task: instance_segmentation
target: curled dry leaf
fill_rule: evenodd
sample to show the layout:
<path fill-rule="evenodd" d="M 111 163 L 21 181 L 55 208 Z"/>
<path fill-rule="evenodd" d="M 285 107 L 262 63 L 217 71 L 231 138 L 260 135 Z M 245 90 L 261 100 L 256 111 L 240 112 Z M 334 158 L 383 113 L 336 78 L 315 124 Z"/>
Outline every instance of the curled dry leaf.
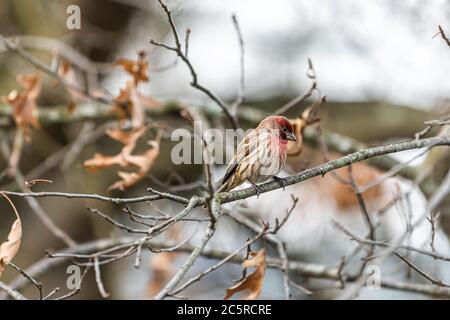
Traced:
<path fill-rule="evenodd" d="M 145 122 L 145 113 L 146 109 L 160 106 L 160 103 L 150 97 L 140 94 L 137 89 L 139 82 L 146 82 L 149 80 L 148 71 L 148 62 L 144 51 L 139 51 L 137 60 L 119 59 L 115 64 L 123 67 L 133 78 L 126 82 L 125 88 L 121 89 L 119 94 L 115 100 L 115 108 L 120 119 L 131 118 L 132 127 L 136 129 L 142 127 Z"/>
<path fill-rule="evenodd" d="M 138 92 L 136 84 L 134 79 L 130 79 L 132 80 L 127 81 L 125 88 L 120 90 L 120 94 L 116 97 L 115 101 L 116 103 L 115 108 L 117 112 L 120 120 L 129 117 L 131 118 L 132 127 L 136 129 L 142 127 L 145 122 L 146 113 L 145 115 L 146 109 L 154 108 L 162 105 L 152 98 L 147 96 L 142 95 Z"/>
<path fill-rule="evenodd" d="M 80 102 L 85 100 L 85 97 L 77 90 L 70 87 L 73 86 L 79 87 L 74 69 L 73 69 L 71 64 L 68 60 L 62 59 L 58 67 L 57 73 L 60 77 L 64 79 L 69 86 L 65 86 L 70 96 L 70 101 L 67 107 L 68 111 L 71 112 L 75 111 L 76 104 Z"/>
<path fill-rule="evenodd" d="M 41 77 L 37 74 L 30 74 L 18 75 L 16 80 L 24 89 L 20 92 L 14 90 L 9 93 L 4 99 L 6 103 L 10 104 L 13 108 L 13 117 L 16 124 L 24 133 L 25 138 L 28 142 L 30 138 L 30 132 L 32 127 L 36 128 L 39 127 L 37 112 L 37 99 L 40 93 L 42 85 Z"/>
<path fill-rule="evenodd" d="M 127 72 L 133 76 L 136 87 L 140 81 L 146 82 L 149 81 L 149 75 L 148 73 L 149 65 L 146 53 L 145 51 L 139 51 L 137 60 L 121 59 L 117 60 L 114 64 L 124 68 Z"/>
<path fill-rule="evenodd" d="M 137 142 L 141 136 L 145 133 L 148 127 L 141 127 L 141 128 L 127 132 L 120 129 L 115 129 L 107 130 L 106 133 L 109 137 L 123 144 L 124 145 L 120 153 L 114 156 L 107 156 L 97 153 L 95 154 L 93 158 L 85 161 L 84 166 L 88 171 L 95 172 L 101 169 L 110 167 L 114 165 L 118 165 L 124 167 L 130 166 L 127 160 L 131 155 L 136 146 Z"/>
<path fill-rule="evenodd" d="M 251 258 L 245 260 L 242 264 L 243 268 L 255 267 L 256 269 L 235 285 L 227 289 L 224 299 L 228 299 L 236 293 L 245 290 L 250 290 L 249 294 L 242 299 L 247 300 L 253 300 L 257 299 L 260 294 L 263 284 L 266 266 L 266 254 L 265 249 L 258 250 L 260 251 L 250 253 Z"/>
<path fill-rule="evenodd" d="M 13 209 L 17 218 L 12 226 L 9 234 L 7 240 L 0 245 L 0 278 L 5 266 L 10 263 L 17 253 L 20 247 L 22 234 L 22 227 L 20 218 L 18 213 L 13 203 L 5 194 L 1 193 L 2 196 L 9 202 Z"/>
<path fill-rule="evenodd" d="M 132 154 L 140 137 L 147 131 L 148 127 L 141 127 L 141 128 L 126 132 L 119 129 L 109 130 L 107 131 L 107 135 L 113 139 L 119 141 L 124 145 L 119 154 L 112 156 L 103 155 L 98 153 L 91 159 L 86 160 L 83 165 L 88 170 L 93 172 L 116 165 L 126 168 L 132 168 L 137 167 L 137 171 L 131 172 L 119 171 L 118 174 L 121 179 L 110 186 L 110 190 L 118 189 L 119 190 L 124 190 L 134 185 L 144 178 L 150 170 L 159 154 L 159 135 L 156 140 L 148 141 L 148 144 L 152 147 L 141 154 L 137 155 Z"/>
<path fill-rule="evenodd" d="M 300 116 L 294 119 L 289 119 L 294 129 L 294 133 L 296 137 L 296 141 L 289 141 L 288 144 L 287 155 L 292 157 L 299 156 L 303 150 L 303 135 L 305 128 L 311 125 L 320 121 L 320 119 L 318 116 L 318 112 L 321 105 L 326 102 L 325 96 L 317 101 L 312 105 L 303 111 Z"/>
<path fill-rule="evenodd" d="M 293 127 L 295 136 L 296 136 L 296 141 L 288 141 L 287 155 L 291 157 L 299 156 L 302 153 L 303 149 L 303 132 L 306 126 L 306 122 L 300 117 L 295 119 L 291 119 L 290 121 Z"/>
<path fill-rule="evenodd" d="M 159 142 L 160 141 L 155 140 L 147 142 L 153 147 L 140 155 L 132 155 L 127 159 L 129 163 L 138 167 L 138 171 L 134 172 L 129 172 L 119 171 L 118 174 L 122 180 L 120 180 L 111 185 L 109 190 L 119 189 L 117 190 L 124 190 L 136 184 L 144 178 L 148 173 L 152 167 L 160 151 Z"/>
<path fill-rule="evenodd" d="M 162 105 L 157 101 L 150 97 L 145 96 L 140 94 L 137 90 L 134 78 L 126 82 L 127 83 L 124 89 L 120 89 L 120 94 L 115 98 L 116 106 L 115 106 L 119 116 L 119 119 L 122 119 L 130 117 L 132 127 L 136 129 L 142 127 L 145 123 L 145 110 L 151 108 L 158 107 Z"/>
<path fill-rule="evenodd" d="M 125 118 L 129 115 L 131 118 L 132 128 L 138 128 L 144 125 L 145 119 L 145 110 L 141 102 L 137 89 L 135 85 L 135 80 L 128 80 L 125 88 L 120 90 L 120 94 L 116 99 L 117 104 L 122 106 L 126 106 L 126 108 L 120 107 L 116 108 L 119 112 L 119 118 Z"/>

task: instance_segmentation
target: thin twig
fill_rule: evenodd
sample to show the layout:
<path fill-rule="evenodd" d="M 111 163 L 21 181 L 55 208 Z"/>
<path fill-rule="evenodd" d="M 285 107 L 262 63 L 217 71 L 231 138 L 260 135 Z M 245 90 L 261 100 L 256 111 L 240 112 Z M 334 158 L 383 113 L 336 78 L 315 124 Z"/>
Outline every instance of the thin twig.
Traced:
<path fill-rule="evenodd" d="M 43 300 L 48 300 L 52 297 L 58 292 L 60 291 L 60 287 L 55 287 L 52 291 L 43 298 Z"/>
<path fill-rule="evenodd" d="M 235 116 L 237 113 L 237 108 L 243 103 L 245 95 L 245 44 L 243 38 L 242 33 L 236 14 L 232 14 L 231 18 L 232 18 L 233 25 L 235 29 L 238 41 L 240 57 L 239 62 L 240 60 L 240 78 L 237 97 L 235 101 L 231 106 L 231 111 Z"/>
<path fill-rule="evenodd" d="M 439 30 L 437 34 L 435 36 L 439 34 L 440 34 L 442 39 L 444 40 L 448 47 L 449 46 L 450 48 L 450 40 L 446 35 L 443 29 L 439 24 L 438 26 L 438 30 Z"/>
<path fill-rule="evenodd" d="M 39 300 L 43 300 L 43 287 L 42 283 L 33 278 L 32 276 L 22 269 L 18 267 L 18 266 L 11 262 L 7 263 L 27 279 L 38 289 L 39 295 Z"/>
<path fill-rule="evenodd" d="M 23 192 L 1 191 L 9 196 L 26 197 L 38 198 L 53 197 L 59 197 L 71 199 L 88 199 L 97 200 L 105 202 L 109 202 L 117 205 L 124 204 L 138 203 L 142 202 L 160 200 L 165 198 L 159 195 L 155 195 L 145 196 L 130 198 L 116 198 L 94 194 L 71 193 L 61 192 Z M 184 204 L 188 203 L 188 199 L 181 197 L 176 197 L 177 200 Z M 173 198 L 170 200 L 174 200 Z"/>
<path fill-rule="evenodd" d="M 185 53 L 183 52 L 176 27 L 172 17 L 172 14 L 165 3 L 161 0 L 158 0 L 159 3 L 166 15 L 173 35 L 175 43 L 175 47 L 173 47 L 157 42 L 152 39 L 150 41 L 151 44 L 164 48 L 170 51 L 174 51 L 186 65 L 188 68 L 192 77 L 191 86 L 197 89 L 205 94 L 219 106 L 229 120 L 233 127 L 233 129 L 239 128 L 236 117 L 232 115 L 229 108 L 223 100 L 209 89 L 205 87 L 198 82 L 198 76 L 191 62 Z M 188 48 L 188 44 L 186 42 L 185 47 Z M 190 38 L 186 37 L 187 42 Z"/>
<path fill-rule="evenodd" d="M 69 246 L 76 246 L 76 241 L 75 241 L 51 219 L 35 198 L 27 198 L 26 200 L 32 211 L 39 219 L 44 225 L 56 238 L 60 240 L 64 243 Z M 25 180 L 22 174 L 19 170 L 16 170 L 14 177 L 15 180 L 22 192 L 25 192 L 27 187 L 26 188 Z M 1 152 L 6 160 L 9 156 L 10 152 L 9 147 L 4 139 L 1 139 L 0 144 Z M 2 193 L 7 195 L 11 195 L 11 193 L 7 191 L 3 191 Z"/>
<path fill-rule="evenodd" d="M 81 94 L 85 97 L 93 101 L 105 104 L 110 105 L 114 104 L 114 101 L 103 96 L 94 95 L 86 89 L 82 88 L 75 84 L 68 81 L 58 74 L 57 71 L 52 70 L 51 68 L 31 54 L 16 44 L 4 37 L 5 36 L 0 35 L 0 40 L 2 40 L 8 50 L 17 54 L 41 71 L 51 76 L 64 86 L 69 89 L 77 92 Z"/>
<path fill-rule="evenodd" d="M 237 255 L 243 250 L 261 238 L 268 230 L 267 226 L 264 226 L 262 232 L 257 235 L 253 238 L 247 241 L 239 248 L 217 263 L 198 274 L 187 281 L 176 289 L 169 293 L 170 296 L 175 295 L 186 289 L 186 288 L 190 286 L 194 283 L 200 281 L 203 277 L 219 268 L 229 261 L 235 256 Z"/>
<path fill-rule="evenodd" d="M 130 227 L 118 222 L 100 211 L 100 210 L 93 208 L 88 207 L 87 209 L 88 211 L 97 215 L 101 217 L 113 225 L 118 228 L 126 231 L 130 233 L 143 234 L 147 234 L 150 232 L 147 230 L 138 229 L 132 228 Z"/>
<path fill-rule="evenodd" d="M 317 88 L 317 82 L 315 70 L 313 66 L 312 60 L 308 57 L 308 66 L 307 75 L 312 81 L 310 88 L 303 94 L 296 97 L 283 105 L 274 111 L 275 116 L 276 115 L 280 115 L 286 112 L 293 107 L 305 101 L 312 95 Z"/>
<path fill-rule="evenodd" d="M 104 285 L 101 279 L 101 274 L 98 257 L 94 257 L 94 262 L 95 278 L 97 285 L 97 286 L 102 297 L 102 298 L 106 299 L 110 297 L 110 294 L 105 291 Z"/>
<path fill-rule="evenodd" d="M 435 252 L 436 254 L 435 243 L 435 239 L 437 228 L 437 222 L 439 219 L 440 213 L 432 214 L 430 211 L 430 216 L 426 219 L 430 222 L 431 228 L 431 233 L 430 246 L 434 254 Z"/>
<path fill-rule="evenodd" d="M 430 276 L 420 268 L 407 259 L 403 256 L 396 252 L 394 252 L 395 255 L 402 260 L 410 267 L 418 273 L 423 277 L 431 282 L 431 283 L 439 286 L 442 287 L 450 288 L 450 285 L 443 282 L 444 281 L 434 279 L 434 278 Z"/>
<path fill-rule="evenodd" d="M 198 245 L 194 249 L 178 271 L 167 284 L 154 298 L 156 300 L 160 300 L 164 299 L 168 294 L 174 290 L 174 289 L 182 279 L 200 255 L 202 251 L 211 238 L 214 234 L 215 230 L 215 222 L 211 221 L 208 225 L 206 229 L 203 237 Z"/>
<path fill-rule="evenodd" d="M 343 276 L 339 274 L 338 268 L 330 267 L 323 265 L 290 260 L 289 263 L 289 271 L 299 276 L 311 278 L 326 279 L 333 281 L 338 281 Z M 409 292 L 415 292 L 435 297 L 450 297 L 450 290 L 434 286 L 415 283 L 410 283 L 386 280 L 382 279 L 380 283 L 380 287 Z M 113 238 L 99 239 L 81 244 L 75 249 L 67 248 L 60 252 L 87 253 L 113 247 L 119 244 L 130 244 L 133 238 L 127 237 Z M 26 271 L 34 277 L 41 276 L 53 268 L 71 259 L 71 257 L 62 257 L 58 259 L 51 259 L 45 258 L 37 262 Z M 220 260 L 231 254 L 228 252 L 223 252 L 219 250 L 204 249 L 201 254 L 203 257 Z M 30 282 L 20 276 L 11 283 L 9 287 L 16 290 L 25 288 Z M 267 257 L 267 267 L 272 268 L 281 269 L 282 261 L 276 258 Z M 154 248 L 166 248 L 173 245 L 165 242 L 157 242 L 153 240 L 148 243 Z M 177 249 L 176 252 L 192 252 L 195 246 L 188 244 Z M 356 278 L 350 274 L 343 275 L 346 282 L 350 283 Z M 229 262 L 238 263 L 242 263 L 245 258 L 236 256 Z M 268 233 L 267 236 L 272 236 Z"/>
<path fill-rule="evenodd" d="M 339 223 L 337 221 L 333 221 L 333 224 L 340 230 L 347 235 L 350 239 L 363 244 L 373 245 L 382 247 L 399 249 L 403 249 L 407 251 L 417 252 L 417 253 L 429 256 L 435 259 L 445 261 L 450 261 L 450 255 L 445 255 L 439 254 L 435 252 L 423 249 L 405 245 L 400 244 L 396 244 L 385 241 L 375 240 L 370 240 L 366 238 L 359 237 L 347 229 Z"/>
<path fill-rule="evenodd" d="M 26 300 L 28 299 L 16 290 L 7 285 L 1 281 L 0 282 L 0 289 L 4 290 L 6 293 L 14 299 L 17 300 Z"/>

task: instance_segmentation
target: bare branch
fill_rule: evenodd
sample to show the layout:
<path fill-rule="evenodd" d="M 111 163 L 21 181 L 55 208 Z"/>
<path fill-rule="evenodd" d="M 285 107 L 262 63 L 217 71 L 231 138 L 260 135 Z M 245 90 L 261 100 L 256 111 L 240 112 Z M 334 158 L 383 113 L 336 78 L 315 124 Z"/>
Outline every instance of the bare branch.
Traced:
<path fill-rule="evenodd" d="M 50 218 L 35 198 L 27 198 L 26 200 L 32 211 L 44 225 L 53 235 L 64 243 L 69 246 L 76 246 L 76 242 Z M 26 186 L 26 182 L 21 172 L 17 170 L 14 175 L 14 178 L 17 184 L 22 191 L 25 192 L 27 188 Z M 0 145 L 1 152 L 5 159 L 9 158 L 10 153 L 9 148 L 5 140 L 1 138 Z M 8 194 L 8 192 L 4 190 L 3 194 Z"/>
<path fill-rule="evenodd" d="M 1 191 L 7 195 L 21 197 L 43 198 L 48 197 L 58 197 L 70 199 L 86 199 L 97 200 L 105 202 L 109 202 L 117 205 L 124 204 L 128 204 L 159 200 L 164 199 L 164 197 L 160 195 L 153 195 L 145 196 L 130 198 L 116 198 L 93 194 L 70 193 L 62 192 L 23 192 Z M 181 197 L 177 197 L 178 200 L 182 201 L 183 204 L 187 204 L 189 201 L 186 199 Z"/>
<path fill-rule="evenodd" d="M 147 230 L 137 229 L 129 227 L 123 224 L 116 221 L 99 210 L 97 209 L 88 207 L 87 209 L 88 211 L 97 215 L 101 217 L 113 225 L 118 228 L 126 231 L 130 233 L 143 234 L 147 234 L 150 232 Z"/>
<path fill-rule="evenodd" d="M 443 39 L 448 46 L 450 46 L 450 40 L 446 35 L 443 29 L 439 24 L 438 26 L 438 30 L 439 30 L 437 34 L 432 38 L 436 37 L 435 36 L 440 34 L 442 39 Z"/>
<path fill-rule="evenodd" d="M 231 110 L 234 115 L 236 115 L 238 107 L 242 104 L 244 100 L 245 82 L 245 46 L 241 30 L 236 14 L 232 14 L 231 18 L 235 29 L 238 41 L 240 54 L 240 80 L 239 84 L 238 93 L 236 100 L 232 105 Z"/>
<path fill-rule="evenodd" d="M 81 94 L 85 97 L 93 101 L 101 103 L 110 105 L 114 103 L 114 101 L 103 96 L 94 95 L 87 90 L 69 82 L 58 74 L 57 71 L 52 70 L 51 68 L 31 54 L 30 53 L 6 38 L 0 34 L 0 39 L 5 45 L 8 50 L 17 54 L 41 71 L 49 75 L 54 78 L 65 87 L 77 92 Z"/>
<path fill-rule="evenodd" d="M 279 115 L 283 114 L 289 110 L 293 107 L 305 101 L 310 97 L 311 97 L 314 92 L 317 88 L 317 84 L 316 75 L 313 65 L 312 61 L 309 57 L 308 60 L 308 66 L 307 75 L 312 81 L 310 88 L 303 94 L 296 97 L 274 111 L 274 114 Z"/>
<path fill-rule="evenodd" d="M 105 291 L 104 285 L 101 279 L 101 274 L 98 257 L 96 257 L 95 256 L 94 261 L 95 278 L 97 285 L 97 286 L 102 297 L 102 298 L 106 299 L 110 297 L 110 294 Z"/>
<path fill-rule="evenodd" d="M 232 115 L 229 108 L 223 100 L 209 89 L 205 87 L 198 82 L 198 76 L 192 64 L 187 55 L 182 49 L 177 30 L 171 12 L 166 5 L 162 0 L 158 0 L 167 17 L 174 39 L 175 43 L 175 47 L 168 46 L 164 44 L 156 42 L 151 38 L 150 43 L 156 46 L 162 47 L 170 51 L 174 51 L 187 66 L 191 74 L 192 79 L 191 86 L 204 93 L 220 107 L 232 125 L 235 130 L 239 127 L 237 121 L 236 117 Z M 186 41 L 190 40 L 188 36 L 186 36 Z M 185 47 L 188 48 L 188 43 L 186 42 Z"/>
<path fill-rule="evenodd" d="M 156 300 L 160 300 L 164 299 L 168 294 L 174 290 L 174 289 L 182 279 L 200 255 L 202 251 L 211 238 L 214 234 L 215 230 L 215 222 L 211 221 L 208 225 L 206 229 L 203 237 L 198 245 L 192 251 L 190 255 L 174 276 L 169 282 L 154 298 Z"/>
<path fill-rule="evenodd" d="M 17 300 L 26 300 L 28 299 L 16 290 L 12 288 L 4 283 L 0 281 L 0 289 L 4 290 L 6 293 L 14 299 Z"/>
<path fill-rule="evenodd" d="M 9 265 L 17 271 L 23 276 L 27 279 L 38 289 L 39 295 L 39 300 L 43 300 L 43 284 L 35 279 L 25 271 L 20 268 L 13 263 L 9 261 L 8 265 Z"/>
<path fill-rule="evenodd" d="M 267 226 L 264 226 L 262 232 L 257 235 L 253 238 L 245 242 L 242 246 L 214 265 L 193 277 L 187 281 L 182 285 L 173 291 L 168 294 L 172 296 L 176 295 L 194 283 L 200 281 L 203 277 L 219 268 L 229 261 L 243 250 L 253 243 L 260 239 L 268 230 Z"/>
<path fill-rule="evenodd" d="M 439 254 L 435 252 L 423 249 L 405 245 L 400 244 L 396 244 L 385 241 L 376 240 L 372 240 L 358 236 L 353 233 L 336 221 L 333 221 L 333 223 L 336 227 L 347 235 L 350 239 L 363 244 L 373 245 L 382 247 L 398 249 L 403 249 L 409 251 L 416 252 L 420 254 L 426 255 L 438 260 L 446 261 L 450 261 L 450 256 L 446 255 Z"/>
<path fill-rule="evenodd" d="M 350 165 L 350 164 L 366 160 L 371 158 L 407 150 L 423 148 L 424 147 L 444 145 L 450 145 L 450 135 L 443 135 L 443 136 L 404 142 L 375 147 L 362 150 L 352 153 L 340 158 L 312 168 L 308 169 L 296 174 L 281 179 L 284 185 L 287 186 L 301 182 L 316 176 L 323 175 L 334 170 Z M 220 193 L 215 196 L 220 203 L 230 202 L 247 198 L 256 195 L 256 191 L 252 188 L 247 188 L 242 190 Z M 258 185 L 261 194 L 267 192 L 280 188 L 280 183 L 273 181 Z"/>
<path fill-rule="evenodd" d="M 289 271 L 302 277 L 326 279 L 338 282 L 343 278 L 350 283 L 356 278 L 350 274 L 340 274 L 339 268 L 329 267 L 318 264 L 295 261 L 289 261 Z M 450 297 L 450 290 L 445 288 L 415 283 L 409 283 L 386 280 L 381 279 L 380 287 L 409 292 L 415 292 L 435 297 Z M 128 237 L 119 237 L 117 238 L 100 239 L 81 244 L 75 249 L 67 248 L 60 252 L 87 253 L 117 246 L 118 245 L 131 243 L 132 238 Z M 71 259 L 71 256 L 54 259 L 45 258 L 37 262 L 25 271 L 35 277 L 41 276 L 53 268 Z M 208 249 L 203 249 L 201 255 L 205 257 L 213 259 L 225 259 L 231 253 Z M 23 277 L 19 277 L 11 283 L 8 287 L 16 290 L 22 289 L 31 283 Z M 267 267 L 281 269 L 283 262 L 279 259 L 267 257 Z M 167 248 L 174 245 L 169 243 L 158 243 L 153 240 L 148 243 L 154 248 Z M 175 250 L 179 252 L 192 252 L 196 246 L 186 245 Z M 242 263 L 245 257 L 236 255 L 229 261 L 235 263 Z"/>
<path fill-rule="evenodd" d="M 450 285 L 447 284 L 440 280 L 436 280 L 430 276 L 425 272 L 417 266 L 403 256 L 396 252 L 394 252 L 395 255 L 402 260 L 410 267 L 413 269 L 423 277 L 428 280 L 432 283 L 441 287 L 445 287 L 449 289 Z"/>

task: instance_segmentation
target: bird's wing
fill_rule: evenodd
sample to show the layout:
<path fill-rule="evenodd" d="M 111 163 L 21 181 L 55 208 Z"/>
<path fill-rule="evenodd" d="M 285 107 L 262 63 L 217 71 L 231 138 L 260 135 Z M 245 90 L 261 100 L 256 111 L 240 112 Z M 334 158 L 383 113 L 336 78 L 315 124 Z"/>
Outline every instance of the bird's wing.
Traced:
<path fill-rule="evenodd" d="M 233 174 L 235 171 L 238 165 L 238 163 L 236 159 L 236 157 L 234 157 L 228 166 L 225 173 L 221 183 L 221 185 L 224 185 Z"/>
<path fill-rule="evenodd" d="M 239 162 L 244 160 L 244 158 L 248 157 L 250 153 L 256 151 L 255 145 L 257 142 L 257 134 L 255 130 L 253 130 L 241 141 L 237 148 L 236 154 L 231 161 L 228 166 L 225 173 L 221 184 L 223 185 L 227 182 L 237 169 Z"/>

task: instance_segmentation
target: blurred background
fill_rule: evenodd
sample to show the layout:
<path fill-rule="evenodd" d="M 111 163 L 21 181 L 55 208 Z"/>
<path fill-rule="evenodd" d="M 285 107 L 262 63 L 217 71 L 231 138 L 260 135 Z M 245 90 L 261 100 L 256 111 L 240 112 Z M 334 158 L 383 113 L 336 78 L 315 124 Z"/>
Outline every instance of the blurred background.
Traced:
<path fill-rule="evenodd" d="M 251 0 L 243 1 L 197 0 L 185 1 L 167 0 L 181 35 L 190 27 L 189 56 L 198 73 L 199 81 L 231 103 L 238 93 L 240 74 L 238 41 L 231 19 L 233 13 L 237 15 L 245 45 L 245 105 L 271 111 L 308 89 L 311 81 L 306 76 L 308 56 L 313 61 L 319 87 L 328 99 L 323 126 L 328 130 L 347 135 L 368 144 L 373 144 L 411 137 L 423 128 L 423 122 L 449 111 L 450 71 L 450 50 L 439 36 L 434 38 L 439 24 L 450 33 L 450 2 L 443 0 L 373 1 Z M 172 53 L 149 45 L 149 38 L 169 44 L 174 43 L 166 19 L 157 1 L 121 0 L 57 0 L 1 0 L 0 5 L 0 35 L 15 37 L 21 46 L 50 65 L 55 47 L 62 56 L 76 58 L 74 67 L 81 82 L 97 87 L 104 87 L 116 97 L 128 77 L 124 71 L 111 65 L 119 58 L 135 59 L 138 50 L 145 50 L 149 53 L 150 81 L 142 86 L 141 91 L 159 101 L 178 100 L 195 105 L 211 104 L 207 97 L 191 87 L 189 70 Z M 54 184 L 35 187 L 55 191 L 105 193 L 108 186 L 116 180 L 115 169 L 91 175 L 80 165 L 95 153 L 120 149 L 109 139 L 103 138 L 81 151 L 78 157 L 65 166 L 55 164 L 40 177 L 53 180 Z M 80 242 L 108 236 L 112 231 L 110 225 L 88 214 L 85 209 L 86 203 L 78 200 L 42 199 L 40 203 L 55 222 Z M 83 129 L 83 124 L 75 123 L 70 125 L 51 125 L 33 132 L 32 143 L 26 146 L 20 164 L 21 171 L 26 175 L 69 142 Z M 64 245 L 54 239 L 30 211 L 29 203 L 17 199 L 17 206 L 24 221 L 23 247 L 16 259 L 17 264 L 24 267 L 43 257 L 43 249 L 60 249 Z M 146 298 L 146 286 L 132 286 L 138 279 L 147 279 L 141 283 L 151 283 L 152 275 L 139 270 L 120 269 L 126 281 L 114 281 L 116 272 L 116 266 L 105 268 L 104 275 L 118 287 L 110 288 L 115 298 Z M 15 79 L 17 74 L 34 72 L 35 68 L 19 57 L 0 47 L 0 95 L 6 95 L 18 86 Z M 201 168 L 167 166 L 170 149 L 169 143 L 164 148 L 151 174 L 162 182 L 175 170 L 188 181 L 194 181 L 201 172 Z M 43 108 L 67 104 L 67 93 L 55 87 L 53 81 L 47 77 L 38 104 Z M 81 30 L 67 30 L 66 25 L 66 9 L 71 3 L 81 7 Z M 65 268 L 61 268 L 42 279 L 49 283 L 48 288 L 65 282 Z M 149 178 L 120 196 L 140 195 L 156 180 Z M 3 203 L 0 234 L 3 239 L 13 219 Z M 88 278 L 87 287 L 78 297 L 98 298 L 95 282 Z M 437 183 L 448 168 L 448 154 L 434 174 Z M 1 189 L 18 189 L 12 177 L 3 177 Z M 17 274 L 9 269 L 2 280 L 12 280 Z M 448 219 L 443 215 L 443 227 L 450 229 Z M 96 203 L 97 207 L 108 210 L 112 207 Z M 411 154 L 399 155 L 400 159 L 410 158 Z M 2 168 L 7 167 L 7 159 L 2 159 Z M 413 164 L 420 166 L 425 156 Z M 35 294 L 35 288 L 29 288 L 28 294 Z M 449 211 L 447 202 L 443 212 Z M 298 115 L 298 108 L 291 112 Z"/>

